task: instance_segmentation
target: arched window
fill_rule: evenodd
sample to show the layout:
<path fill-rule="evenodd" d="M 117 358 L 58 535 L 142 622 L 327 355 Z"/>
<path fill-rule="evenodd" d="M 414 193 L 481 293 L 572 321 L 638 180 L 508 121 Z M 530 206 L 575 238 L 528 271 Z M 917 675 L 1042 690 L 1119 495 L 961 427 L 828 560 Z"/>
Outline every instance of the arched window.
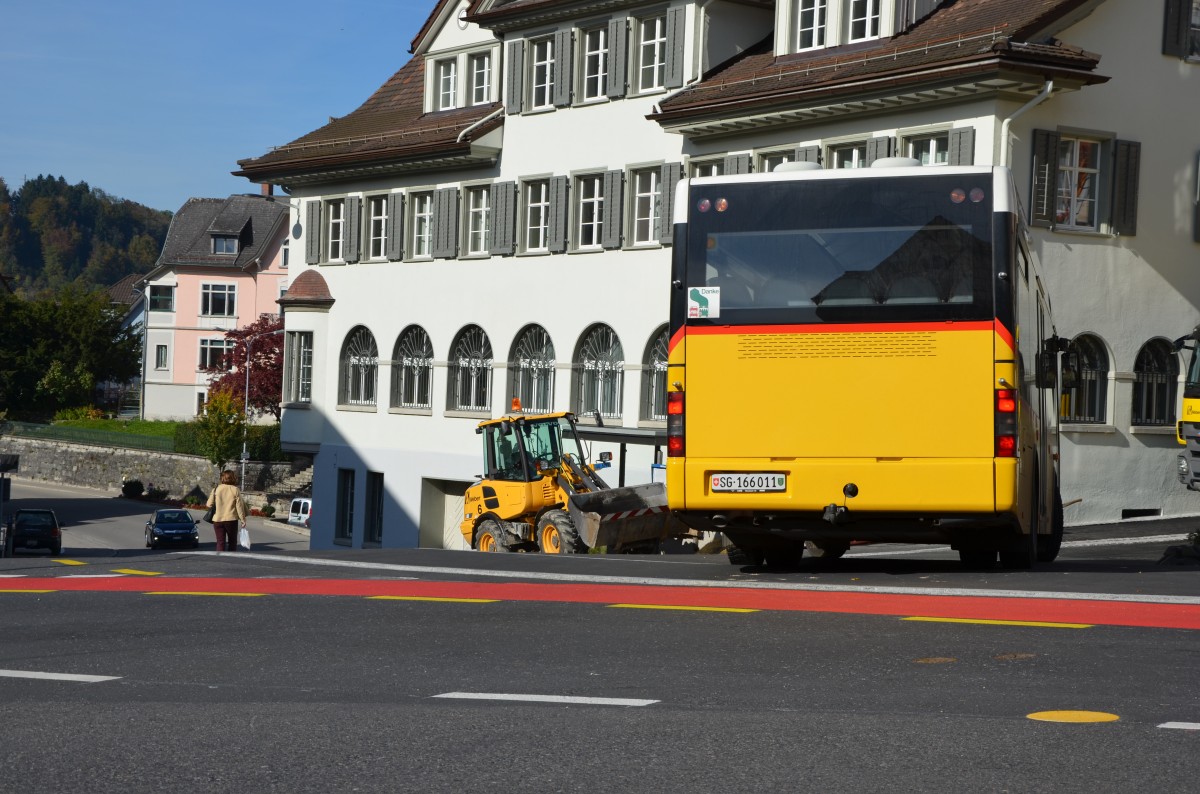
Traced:
<path fill-rule="evenodd" d="M 1175 421 L 1176 390 L 1179 372 L 1178 358 L 1169 342 L 1164 339 L 1153 339 L 1146 343 L 1140 350 L 1135 361 L 1134 372 L 1131 418 L 1133 425 L 1148 426 L 1172 425 Z"/>
<path fill-rule="evenodd" d="M 339 405 L 375 405 L 378 367 L 378 350 L 373 336 L 369 330 L 362 326 L 356 326 L 348 335 L 341 351 L 340 362 Z"/>
<path fill-rule="evenodd" d="M 522 412 L 545 413 L 553 410 L 555 371 L 555 351 L 552 341 L 543 327 L 535 324 L 527 326 L 520 332 L 511 350 L 508 365 L 509 397 L 519 398 Z"/>
<path fill-rule="evenodd" d="M 448 368 L 449 377 L 447 401 L 448 410 L 488 413 L 491 408 L 491 385 L 493 361 L 492 347 L 485 332 L 478 326 L 468 325 L 459 332 L 452 345 Z"/>
<path fill-rule="evenodd" d="M 427 332 L 419 326 L 413 325 L 403 329 L 395 344 L 391 366 L 391 408 L 431 409 L 431 392 L 433 364 L 433 349 Z"/>
<path fill-rule="evenodd" d="M 580 340 L 573 362 L 573 405 L 580 416 L 592 417 L 598 412 L 602 418 L 620 418 L 623 394 L 624 360 L 623 348 L 615 332 L 608 325 L 598 324 L 588 329 Z"/>
<path fill-rule="evenodd" d="M 666 407 L 668 339 L 668 329 L 664 324 L 647 345 L 643 359 L 641 387 L 642 395 L 642 403 L 641 418 L 646 421 L 666 421 Z"/>
<path fill-rule="evenodd" d="M 1062 421 L 1068 423 L 1104 424 L 1107 420 L 1107 403 L 1109 360 L 1105 345 L 1099 337 L 1089 334 L 1085 334 L 1075 338 L 1068 349 L 1079 355 L 1079 377 L 1077 386 L 1063 392 Z"/>

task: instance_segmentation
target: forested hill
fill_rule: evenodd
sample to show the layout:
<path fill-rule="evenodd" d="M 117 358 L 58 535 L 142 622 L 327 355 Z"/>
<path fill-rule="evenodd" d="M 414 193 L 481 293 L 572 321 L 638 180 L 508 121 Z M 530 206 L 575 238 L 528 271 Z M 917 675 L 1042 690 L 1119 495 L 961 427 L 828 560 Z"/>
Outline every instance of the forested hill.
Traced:
<path fill-rule="evenodd" d="M 38 176 L 12 191 L 0 178 L 0 273 L 17 293 L 31 297 L 50 289 L 56 291 L 71 284 L 88 289 L 109 287 L 128 274 L 150 272 L 161 250 L 172 214 L 109 195 L 83 182 L 71 186 L 62 177 Z"/>

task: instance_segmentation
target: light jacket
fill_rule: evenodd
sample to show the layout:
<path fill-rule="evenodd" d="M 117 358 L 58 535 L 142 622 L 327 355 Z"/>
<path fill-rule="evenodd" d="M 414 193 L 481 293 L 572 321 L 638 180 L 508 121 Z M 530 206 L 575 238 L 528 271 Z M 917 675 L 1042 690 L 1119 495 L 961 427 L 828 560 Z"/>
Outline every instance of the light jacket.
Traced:
<path fill-rule="evenodd" d="M 214 507 L 213 522 L 246 521 L 246 509 L 238 487 L 230 484 L 219 484 L 210 495 L 207 503 L 207 507 Z"/>

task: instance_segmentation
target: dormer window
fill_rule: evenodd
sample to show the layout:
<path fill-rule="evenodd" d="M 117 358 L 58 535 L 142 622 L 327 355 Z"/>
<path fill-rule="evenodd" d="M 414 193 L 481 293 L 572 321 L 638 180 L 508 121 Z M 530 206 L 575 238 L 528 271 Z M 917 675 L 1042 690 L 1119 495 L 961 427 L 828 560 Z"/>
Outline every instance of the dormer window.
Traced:
<path fill-rule="evenodd" d="M 879 0 L 792 0 L 781 5 L 777 21 L 781 33 L 786 29 L 788 33 L 779 37 L 780 56 L 789 52 L 801 52 L 872 40 L 891 35 L 896 24 L 896 3 Z"/>
<path fill-rule="evenodd" d="M 437 62 L 436 69 L 437 103 L 435 107 L 439 110 L 447 110 L 457 107 L 457 90 L 458 86 L 457 73 L 457 59 L 448 59 Z"/>
<path fill-rule="evenodd" d="M 482 105 L 495 101 L 495 59 L 497 51 L 493 46 L 486 49 L 451 54 L 445 53 L 430 56 L 426 67 L 425 102 L 427 111 L 433 112 Z"/>
<path fill-rule="evenodd" d="M 214 235 L 212 239 L 213 243 L 213 254 L 237 254 L 239 249 L 237 236 L 221 235 Z"/>

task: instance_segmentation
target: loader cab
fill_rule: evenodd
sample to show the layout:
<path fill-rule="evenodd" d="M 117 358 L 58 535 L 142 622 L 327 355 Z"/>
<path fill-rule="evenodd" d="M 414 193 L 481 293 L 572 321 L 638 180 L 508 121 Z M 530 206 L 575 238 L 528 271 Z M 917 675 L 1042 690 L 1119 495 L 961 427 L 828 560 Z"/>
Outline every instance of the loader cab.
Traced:
<path fill-rule="evenodd" d="M 480 426 L 478 431 L 484 436 L 484 458 L 487 479 L 515 482 L 533 482 L 542 478 L 545 472 L 559 467 L 565 454 L 579 464 L 585 460 L 582 449 L 571 414 L 551 414 L 539 416 L 506 417 Z"/>

